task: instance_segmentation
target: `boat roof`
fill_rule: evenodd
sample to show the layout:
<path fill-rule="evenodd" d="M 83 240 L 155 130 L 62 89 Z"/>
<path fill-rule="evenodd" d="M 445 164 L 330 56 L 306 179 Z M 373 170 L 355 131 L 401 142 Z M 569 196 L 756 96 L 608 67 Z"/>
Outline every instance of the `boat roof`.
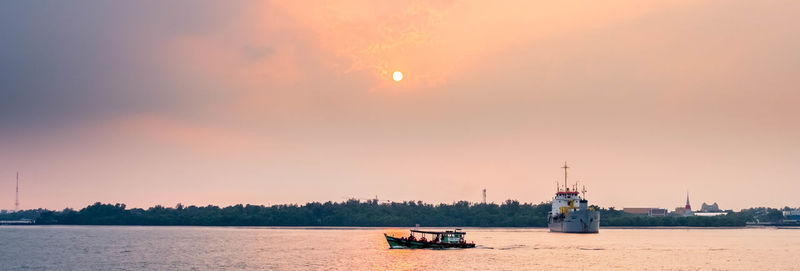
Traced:
<path fill-rule="evenodd" d="M 454 231 L 450 230 L 444 231 L 431 231 L 413 230 L 412 228 L 411 232 L 414 232 L 428 234 L 444 234 L 448 233 L 459 234 L 466 234 L 465 232 L 459 231 L 458 230 Z"/>

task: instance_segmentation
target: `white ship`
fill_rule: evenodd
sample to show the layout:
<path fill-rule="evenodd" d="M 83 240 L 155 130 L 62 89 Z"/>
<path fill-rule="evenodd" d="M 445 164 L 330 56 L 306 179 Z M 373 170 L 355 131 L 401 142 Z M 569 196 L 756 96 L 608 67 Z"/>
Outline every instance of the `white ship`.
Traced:
<path fill-rule="evenodd" d="M 567 169 L 569 168 L 565 162 L 564 167 L 564 187 L 558 186 L 556 195 L 552 201 L 552 209 L 548 216 L 548 225 L 551 232 L 578 233 L 599 233 L 599 212 L 588 206 L 588 202 L 585 198 L 585 188 L 583 189 L 584 197 L 583 199 L 577 190 L 577 184 L 571 190 L 567 183 Z"/>

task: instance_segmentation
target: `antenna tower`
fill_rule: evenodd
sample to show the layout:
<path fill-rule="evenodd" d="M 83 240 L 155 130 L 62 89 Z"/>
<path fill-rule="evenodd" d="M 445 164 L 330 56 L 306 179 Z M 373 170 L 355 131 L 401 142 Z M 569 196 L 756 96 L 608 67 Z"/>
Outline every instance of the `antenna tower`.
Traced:
<path fill-rule="evenodd" d="M 488 191 L 484 188 L 482 191 L 483 204 L 486 204 L 486 191 Z"/>
<path fill-rule="evenodd" d="M 19 172 L 17 172 L 16 175 L 16 185 L 15 204 L 15 212 L 18 212 L 19 210 Z"/>

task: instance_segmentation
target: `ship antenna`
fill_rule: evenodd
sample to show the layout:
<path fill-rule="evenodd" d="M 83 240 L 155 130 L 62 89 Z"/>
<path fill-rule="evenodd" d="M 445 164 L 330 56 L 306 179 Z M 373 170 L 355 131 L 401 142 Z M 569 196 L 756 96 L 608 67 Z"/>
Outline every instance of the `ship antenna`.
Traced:
<path fill-rule="evenodd" d="M 585 185 L 582 187 L 583 199 L 586 200 L 585 192 L 586 193 Z"/>
<path fill-rule="evenodd" d="M 564 170 L 564 178 L 565 188 L 568 188 L 567 179 L 567 170 L 569 167 L 568 168 L 566 160 L 563 167 L 562 167 Z"/>

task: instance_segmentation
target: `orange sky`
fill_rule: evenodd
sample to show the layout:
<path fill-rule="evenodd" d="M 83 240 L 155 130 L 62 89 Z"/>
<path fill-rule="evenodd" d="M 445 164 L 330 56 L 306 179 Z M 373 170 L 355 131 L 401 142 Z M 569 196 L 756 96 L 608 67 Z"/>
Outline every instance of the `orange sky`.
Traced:
<path fill-rule="evenodd" d="M 79 208 L 94 202 L 122 202 L 135 207 L 177 204 L 269 204 L 343 200 L 350 197 L 436 202 L 479 201 L 481 188 L 487 187 L 490 201 L 500 202 L 510 198 L 532 203 L 549 200 L 562 173 L 559 167 L 566 159 L 573 165 L 572 176 L 587 186 L 589 199 L 599 206 L 672 208 L 683 205 L 687 189 L 694 205 L 717 202 L 724 208 L 800 206 L 800 142 L 800 91 L 800 25 L 795 21 L 800 5 L 797 1 L 725 1 L 652 3 L 639 1 L 583 2 L 522 1 L 501 3 L 446 1 L 224 2 L 169 3 L 2 3 L 0 8 L 0 59 L 0 177 L 0 208 L 13 209 L 14 171 L 22 171 L 21 208 Z M 398 69 L 406 75 L 401 82 L 393 82 L 390 75 Z"/>

